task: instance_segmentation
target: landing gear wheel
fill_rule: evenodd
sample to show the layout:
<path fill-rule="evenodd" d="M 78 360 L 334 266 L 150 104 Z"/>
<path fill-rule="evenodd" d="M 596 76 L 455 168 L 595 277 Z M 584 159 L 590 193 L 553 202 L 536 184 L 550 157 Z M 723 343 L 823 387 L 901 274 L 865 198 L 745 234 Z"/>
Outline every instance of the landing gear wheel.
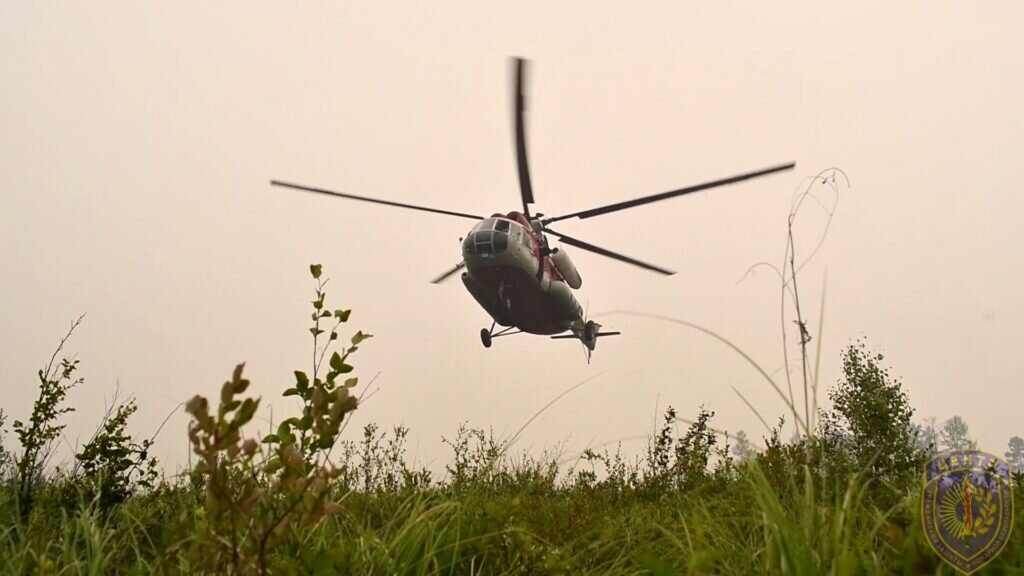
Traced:
<path fill-rule="evenodd" d="M 492 337 L 491 333 L 488 329 L 484 328 L 485 329 L 481 329 L 480 334 L 481 342 L 485 348 L 490 348 L 492 344 Z"/>
<path fill-rule="evenodd" d="M 584 338 L 589 341 L 595 340 L 596 332 L 596 326 L 594 321 L 587 321 L 585 325 L 584 332 Z"/>

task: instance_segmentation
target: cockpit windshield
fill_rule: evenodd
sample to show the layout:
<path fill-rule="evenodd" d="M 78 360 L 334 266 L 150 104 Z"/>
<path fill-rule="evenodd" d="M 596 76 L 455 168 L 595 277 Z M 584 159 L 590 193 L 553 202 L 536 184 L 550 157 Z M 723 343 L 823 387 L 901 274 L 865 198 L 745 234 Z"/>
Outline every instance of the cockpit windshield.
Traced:
<path fill-rule="evenodd" d="M 488 257 L 506 251 L 508 247 L 508 234 L 513 226 L 519 227 L 520 225 L 504 218 L 490 218 L 479 221 L 472 229 L 463 242 L 463 250 L 465 254 Z"/>
<path fill-rule="evenodd" d="M 512 223 L 511 221 L 503 218 L 490 218 L 479 221 L 472 229 L 471 232 L 491 230 L 497 230 L 505 232 L 508 232 Z"/>

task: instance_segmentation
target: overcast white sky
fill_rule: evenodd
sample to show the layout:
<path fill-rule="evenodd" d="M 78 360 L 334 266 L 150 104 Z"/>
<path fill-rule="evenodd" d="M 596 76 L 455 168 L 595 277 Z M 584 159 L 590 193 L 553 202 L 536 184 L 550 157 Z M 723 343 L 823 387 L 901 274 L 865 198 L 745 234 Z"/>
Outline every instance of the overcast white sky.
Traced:
<path fill-rule="evenodd" d="M 458 240 L 473 222 L 302 194 L 267 186 L 273 178 L 481 214 L 518 208 L 510 113 L 510 55 L 531 58 L 529 140 L 537 210 L 550 214 L 577 210 L 793 160 L 799 165 L 790 173 L 559 227 L 568 234 L 680 271 L 669 279 L 571 248 L 592 313 L 622 308 L 664 314 L 699 323 L 731 339 L 772 372 L 782 367 L 778 284 L 767 270 L 736 283 L 751 264 L 782 259 L 789 199 L 802 179 L 834 165 L 851 175 L 824 247 L 802 276 L 802 296 L 814 337 L 823 339 L 822 382 L 835 383 L 841 347 L 861 334 L 885 354 L 922 418 L 963 415 L 985 449 L 1002 452 L 1010 435 L 1023 434 L 1019 362 L 1022 346 L 1020 161 L 1024 147 L 1022 4 L 1018 2 L 848 2 L 843 8 L 819 3 L 567 2 L 433 3 L 264 3 L 1 3 L 0 8 L 0 262 L 0 383 L 5 413 L 23 419 L 36 393 L 34 376 L 74 317 L 89 314 L 68 349 L 78 354 L 87 383 L 70 394 L 69 439 L 88 436 L 117 382 L 141 404 L 134 431 L 148 434 L 177 403 L 196 393 L 214 395 L 237 362 L 246 361 L 253 388 L 280 415 L 293 407 L 278 395 L 309 362 L 308 307 L 313 292 L 307 264 L 320 261 L 330 278 L 328 305 L 355 309 L 350 326 L 374 333 L 353 362 L 364 381 L 378 372 L 378 393 L 358 411 L 355 423 L 408 424 L 418 461 L 435 466 L 448 457 L 440 441 L 464 421 L 509 435 L 553 396 L 589 376 L 602 374 L 552 407 L 526 431 L 521 446 L 539 449 L 567 439 L 571 450 L 649 432 L 656 407 L 670 404 L 688 418 L 704 403 L 716 411 L 716 426 L 760 437 L 764 428 L 729 386 L 736 387 L 772 421 L 785 407 L 750 366 L 718 341 L 682 327 L 631 317 L 603 318 L 626 335 L 602 341 L 589 366 L 576 343 L 516 335 L 483 350 L 477 332 L 491 322 L 456 279 L 439 287 L 427 281 L 460 259 Z M 185 416 L 177 415 L 159 440 L 159 456 L 176 465 L 186 457 Z M 825 219 L 812 208 L 798 221 L 798 249 L 809 250 Z M 824 333 L 817 331 L 825 270 L 828 274 Z"/>

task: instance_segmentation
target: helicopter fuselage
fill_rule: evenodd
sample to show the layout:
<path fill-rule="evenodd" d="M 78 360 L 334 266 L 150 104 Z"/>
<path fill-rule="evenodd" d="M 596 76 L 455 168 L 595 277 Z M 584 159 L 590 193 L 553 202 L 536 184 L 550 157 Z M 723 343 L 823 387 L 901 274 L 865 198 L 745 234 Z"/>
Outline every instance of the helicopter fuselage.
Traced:
<path fill-rule="evenodd" d="M 505 215 L 498 215 L 479 221 L 462 241 L 462 254 L 465 265 L 461 278 L 468 291 L 498 325 L 517 328 L 523 332 L 545 335 L 557 334 L 568 330 L 581 334 L 584 326 L 583 310 L 574 296 L 572 290 L 550 257 L 544 237 L 533 229 L 527 219 L 517 211 Z"/>
<path fill-rule="evenodd" d="M 559 249 L 548 249 L 547 236 L 555 237 L 559 243 L 663 275 L 673 275 L 672 271 L 562 233 L 551 228 L 550 224 L 570 219 L 583 220 L 740 182 L 791 169 L 796 165 L 792 162 L 685 187 L 546 218 L 540 213 L 531 213 L 530 205 L 535 203 L 527 156 L 524 83 L 526 61 L 517 57 L 514 62 L 513 112 L 516 162 L 523 211 L 492 215 L 489 219 L 476 214 L 359 195 L 274 180 L 270 184 L 346 199 L 474 220 L 476 224 L 462 241 L 462 260 L 432 281 L 436 285 L 462 270 L 461 278 L 468 291 L 502 329 L 496 332 L 493 327 L 481 329 L 481 343 L 488 349 L 495 337 L 522 332 L 549 336 L 553 339 L 579 339 L 587 351 L 588 362 L 599 337 L 618 335 L 618 331 L 602 332 L 600 324 L 588 318 L 572 292 L 580 288 L 582 280 L 567 254 Z"/>

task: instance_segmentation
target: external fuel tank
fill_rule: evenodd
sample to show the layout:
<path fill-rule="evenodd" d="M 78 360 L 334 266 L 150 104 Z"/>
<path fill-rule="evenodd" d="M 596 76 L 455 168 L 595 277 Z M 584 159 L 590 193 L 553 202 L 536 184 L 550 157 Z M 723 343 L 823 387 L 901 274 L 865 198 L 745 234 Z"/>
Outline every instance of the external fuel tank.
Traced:
<path fill-rule="evenodd" d="M 565 250 L 560 248 L 550 256 L 555 267 L 569 286 L 573 289 L 579 289 L 582 285 L 582 280 L 577 270 Z"/>

